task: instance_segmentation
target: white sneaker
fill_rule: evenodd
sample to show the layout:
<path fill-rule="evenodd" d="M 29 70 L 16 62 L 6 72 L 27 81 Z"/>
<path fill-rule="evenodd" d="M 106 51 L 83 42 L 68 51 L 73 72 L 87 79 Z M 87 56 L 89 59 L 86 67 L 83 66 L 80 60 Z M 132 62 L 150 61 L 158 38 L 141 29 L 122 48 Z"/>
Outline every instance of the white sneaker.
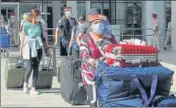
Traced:
<path fill-rule="evenodd" d="M 37 91 L 36 90 L 36 89 L 32 87 L 30 91 L 30 94 L 33 95 L 38 95 L 41 94 Z"/>
<path fill-rule="evenodd" d="M 26 83 L 24 83 L 23 88 L 23 92 L 26 93 L 28 92 L 29 88 L 28 89 L 28 84 Z"/>

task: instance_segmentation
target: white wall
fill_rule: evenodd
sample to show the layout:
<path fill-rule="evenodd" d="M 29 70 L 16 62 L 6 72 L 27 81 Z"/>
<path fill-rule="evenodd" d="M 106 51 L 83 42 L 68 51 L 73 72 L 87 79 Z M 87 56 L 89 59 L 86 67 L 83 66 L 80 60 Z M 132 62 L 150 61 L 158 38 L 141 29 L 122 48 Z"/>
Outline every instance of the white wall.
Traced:
<path fill-rule="evenodd" d="M 164 1 L 155 1 L 155 6 L 157 6 L 156 11 L 158 13 L 158 17 L 159 29 L 165 29 L 166 27 L 166 2 Z M 164 34 L 165 36 L 165 30 L 160 30 L 159 32 L 160 36 L 159 43 L 162 48 L 163 46 L 163 45 L 165 37 Z"/>

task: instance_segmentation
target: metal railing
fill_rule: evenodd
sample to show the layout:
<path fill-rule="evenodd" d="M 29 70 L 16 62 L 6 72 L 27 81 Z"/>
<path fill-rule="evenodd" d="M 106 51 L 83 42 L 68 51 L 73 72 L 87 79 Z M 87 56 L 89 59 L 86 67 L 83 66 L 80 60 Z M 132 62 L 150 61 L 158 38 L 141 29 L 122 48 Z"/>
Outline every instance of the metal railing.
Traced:
<path fill-rule="evenodd" d="M 149 37 L 153 36 L 153 29 L 151 28 L 118 28 L 120 29 L 115 29 L 121 32 L 118 34 L 112 34 L 120 38 L 120 41 L 124 39 L 127 39 L 136 38 L 144 40 L 149 36 Z M 161 28 L 163 29 L 158 29 L 158 34 L 159 38 L 163 38 L 163 39 L 169 34 L 166 32 L 170 31 L 170 32 L 173 30 L 169 30 L 166 28 Z M 48 38 L 52 38 L 53 40 L 52 44 L 53 43 L 54 45 L 54 31 L 53 34 L 52 35 L 48 35 L 47 34 Z M 50 30 L 55 31 L 57 29 L 55 28 L 48 28 L 46 29 L 47 31 Z M 112 30 L 114 30 L 113 28 Z M 51 43 L 50 45 L 52 45 Z"/>
<path fill-rule="evenodd" d="M 148 36 L 149 37 L 153 37 L 154 33 L 153 34 L 153 29 L 151 28 L 122 28 L 118 29 L 115 29 L 121 32 L 120 33 L 116 35 L 115 33 L 114 35 L 119 38 L 119 41 L 126 39 L 137 38 L 135 39 L 140 39 L 146 41 L 147 41 Z M 171 32 L 173 29 L 169 30 L 168 28 L 161 28 L 163 29 L 158 29 L 158 38 L 160 41 L 160 47 L 163 47 L 165 38 L 167 37 L 165 36 L 171 35 Z M 170 33 L 168 33 L 169 31 Z"/>

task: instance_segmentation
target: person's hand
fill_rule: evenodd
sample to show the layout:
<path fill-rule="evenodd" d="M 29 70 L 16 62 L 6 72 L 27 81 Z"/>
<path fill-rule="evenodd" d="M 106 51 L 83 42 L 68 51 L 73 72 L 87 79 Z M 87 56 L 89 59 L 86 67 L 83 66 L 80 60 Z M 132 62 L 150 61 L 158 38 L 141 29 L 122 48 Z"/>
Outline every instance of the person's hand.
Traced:
<path fill-rule="evenodd" d="M 99 60 L 94 59 L 90 58 L 92 59 L 89 59 L 89 62 L 92 66 L 97 67 L 98 67 L 99 62 L 97 61 Z"/>
<path fill-rule="evenodd" d="M 79 47 L 81 44 L 81 42 L 77 42 L 78 44 Z"/>
<path fill-rule="evenodd" d="M 68 48 L 68 55 L 66 56 L 71 56 L 71 48 Z"/>
<path fill-rule="evenodd" d="M 59 44 L 57 43 L 59 42 L 55 41 L 55 45 Z"/>
<path fill-rule="evenodd" d="M 99 64 L 99 61 L 97 59 L 95 62 L 95 67 L 97 68 Z"/>

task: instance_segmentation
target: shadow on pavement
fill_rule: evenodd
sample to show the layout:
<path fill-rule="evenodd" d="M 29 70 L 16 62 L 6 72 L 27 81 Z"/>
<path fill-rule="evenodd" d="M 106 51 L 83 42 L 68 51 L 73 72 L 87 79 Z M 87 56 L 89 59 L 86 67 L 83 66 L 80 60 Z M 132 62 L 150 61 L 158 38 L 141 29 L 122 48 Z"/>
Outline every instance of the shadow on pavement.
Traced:
<path fill-rule="evenodd" d="M 59 93 L 60 94 L 61 89 L 59 88 L 53 88 L 49 89 L 37 89 L 41 94 L 48 93 L 57 93 L 58 94 Z M 22 91 L 24 89 L 20 88 L 9 88 L 6 90 L 11 91 Z"/>
<path fill-rule="evenodd" d="M 41 94 L 46 93 L 60 93 L 61 89 L 59 88 L 53 88 L 49 89 L 38 89 L 38 90 Z"/>

